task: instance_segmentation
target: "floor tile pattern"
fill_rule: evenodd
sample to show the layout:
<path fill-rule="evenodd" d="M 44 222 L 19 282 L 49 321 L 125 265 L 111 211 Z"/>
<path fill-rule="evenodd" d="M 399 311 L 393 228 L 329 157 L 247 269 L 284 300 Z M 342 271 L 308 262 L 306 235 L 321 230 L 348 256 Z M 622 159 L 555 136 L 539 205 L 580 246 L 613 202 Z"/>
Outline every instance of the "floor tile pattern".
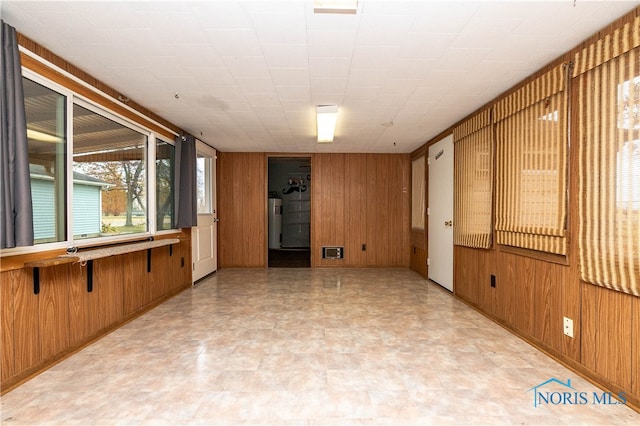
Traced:
<path fill-rule="evenodd" d="M 321 425 L 550 424 L 570 425 L 589 424 L 640 424 L 640 414 L 622 405 L 535 404 L 531 388 L 551 378 L 570 382 L 574 389 L 590 394 L 601 391 L 412 271 L 404 269 L 223 269 L 172 299 L 122 327 L 2 397 L 1 423 L 8 425 Z"/>

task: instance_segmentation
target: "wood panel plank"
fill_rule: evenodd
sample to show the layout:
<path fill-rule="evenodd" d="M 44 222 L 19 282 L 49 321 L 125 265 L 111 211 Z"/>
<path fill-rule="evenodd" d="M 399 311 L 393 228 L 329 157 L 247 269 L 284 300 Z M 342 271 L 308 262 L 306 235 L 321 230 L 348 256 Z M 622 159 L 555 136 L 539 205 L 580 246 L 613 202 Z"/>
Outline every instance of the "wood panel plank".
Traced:
<path fill-rule="evenodd" d="M 140 251 L 127 254 L 127 261 L 121 266 L 123 273 L 123 311 L 124 315 L 128 315 L 136 311 L 151 301 L 151 291 L 148 284 L 144 278 L 146 271 L 146 252 Z"/>
<path fill-rule="evenodd" d="M 454 290 L 455 294 L 467 301 L 475 305 L 479 305 L 479 278 L 482 272 L 479 270 L 478 259 L 479 251 L 470 248 L 459 246 L 454 246 Z"/>
<path fill-rule="evenodd" d="M 187 285 L 191 284 L 190 268 L 187 268 L 187 265 L 191 265 L 190 255 L 191 251 L 190 247 L 191 239 L 189 239 L 180 243 L 181 244 L 174 245 L 173 252 L 173 258 L 172 262 L 173 266 L 171 270 L 172 274 L 172 283 L 170 287 L 172 291 Z"/>
<path fill-rule="evenodd" d="M 41 279 L 38 322 L 40 331 L 40 347 L 42 359 L 48 359 L 68 348 L 70 344 L 69 335 L 69 310 L 68 301 L 70 293 L 68 283 L 70 280 L 70 265 L 61 265 L 58 266 L 41 269 L 40 274 Z"/>
<path fill-rule="evenodd" d="M 479 274 L 474 282 L 478 292 L 478 302 L 481 307 L 488 312 L 492 313 L 496 313 L 497 295 L 496 289 L 500 286 L 511 285 L 499 279 L 496 250 L 478 250 L 470 249 L 476 251 Z M 496 288 L 491 288 L 491 275 L 496 276 Z"/>
<path fill-rule="evenodd" d="M 120 266 L 125 260 L 128 255 L 114 256 L 96 260 L 94 266 L 94 281 L 93 290 L 91 294 L 91 306 L 92 314 L 98 318 L 97 329 L 102 330 L 117 322 L 124 314 L 124 299 L 123 295 L 124 289 L 124 281 L 123 272 Z M 145 281 L 151 281 L 151 273 L 147 273 Z M 147 250 L 141 252 L 146 256 Z"/>
<path fill-rule="evenodd" d="M 312 219 L 314 223 L 312 241 L 312 254 L 314 266 L 345 266 L 348 262 L 350 251 L 345 245 L 345 155 L 340 153 L 335 154 L 315 154 L 312 167 L 313 178 L 312 201 Z M 322 259 L 321 250 L 323 246 L 341 246 L 345 248 L 345 258 L 341 260 L 337 259 Z"/>
<path fill-rule="evenodd" d="M 40 347 L 39 311 L 40 295 L 33 294 L 33 274 L 31 268 L 21 269 L 13 271 L 14 295 L 14 331 L 15 373 L 17 374 L 36 364 L 42 359 Z"/>
<path fill-rule="evenodd" d="M 367 234 L 367 159 L 365 154 L 345 154 L 344 165 L 345 207 L 344 224 L 345 234 L 345 254 L 346 266 L 357 267 L 366 265 L 366 252 L 362 251 L 362 244 L 366 244 Z"/>
<path fill-rule="evenodd" d="M 367 187 L 367 210 L 368 215 L 367 220 L 367 266 L 385 266 L 389 263 L 387 257 L 389 253 L 390 233 L 390 215 L 389 182 L 391 178 L 391 174 L 388 160 L 388 156 L 380 154 L 367 154 L 367 179 L 370 184 Z"/>
<path fill-rule="evenodd" d="M 411 207 L 410 178 L 411 164 L 409 155 L 388 155 L 391 178 L 388 183 L 388 193 L 390 210 L 390 214 L 388 219 L 389 227 L 389 244 L 391 252 L 390 261 L 390 266 L 397 267 L 407 267 L 409 264 L 409 249 L 410 239 L 408 230 L 411 228 Z"/>
<path fill-rule="evenodd" d="M 625 389 L 631 389 L 632 375 L 632 363 L 631 330 L 632 306 L 631 301 L 633 296 L 594 285 L 584 284 L 582 294 L 582 304 L 583 308 L 582 321 L 582 361 L 586 367 L 609 380 L 614 384 Z"/>
<path fill-rule="evenodd" d="M 78 263 L 70 266 L 69 295 L 69 341 L 70 345 L 79 344 L 94 334 L 98 329 L 98 321 L 96 316 L 92 314 L 90 299 L 90 295 L 87 291 L 87 268 Z"/>
<path fill-rule="evenodd" d="M 413 229 L 412 228 L 410 235 L 410 245 L 417 248 L 426 249 L 426 236 L 424 231 L 420 231 Z"/>
<path fill-rule="evenodd" d="M 557 350 L 561 350 L 561 345 L 562 327 L 563 321 L 562 316 L 562 293 L 561 288 L 564 266 L 535 260 L 535 286 L 532 334 L 535 338 L 543 342 L 547 345 Z"/>
<path fill-rule="evenodd" d="M 264 153 L 249 153 L 243 155 L 243 164 L 245 168 L 237 178 L 240 182 L 250 183 L 243 191 L 245 211 L 243 211 L 239 217 L 245 217 L 245 223 L 242 248 L 244 256 L 240 263 L 250 267 L 266 267 L 266 251 L 267 243 L 266 234 L 267 202 L 267 193 L 265 177 L 267 173 L 266 164 L 266 159 Z"/>
<path fill-rule="evenodd" d="M 428 273 L 426 263 L 426 251 L 424 248 L 420 248 L 413 246 L 411 247 L 410 262 L 410 268 L 426 278 L 428 278 Z"/>
<path fill-rule="evenodd" d="M 265 235 L 267 200 L 265 176 L 266 172 L 266 161 L 264 153 L 219 153 L 217 167 L 217 187 L 219 222 L 218 229 L 219 237 L 218 241 L 219 267 L 264 267 L 266 263 L 266 242 Z"/>
<path fill-rule="evenodd" d="M 497 269 L 496 286 L 494 289 L 494 309 L 493 314 L 506 322 L 515 326 L 514 317 L 514 311 L 518 303 L 515 299 L 515 290 L 517 283 L 521 278 L 517 263 L 517 256 L 499 252 L 496 259 Z"/>
<path fill-rule="evenodd" d="M 0 367 L 0 380 L 3 381 L 15 375 L 14 333 L 14 305 L 13 282 L 13 271 L 8 271 L 0 273 L 0 342 L 1 346 Z"/>
<path fill-rule="evenodd" d="M 508 254 L 504 254 L 506 263 L 508 262 L 511 273 L 510 283 L 513 287 L 513 299 L 514 311 L 513 323 L 514 327 L 527 334 L 533 335 L 534 311 L 534 295 L 536 291 L 535 270 L 535 260 L 530 258 Z"/>

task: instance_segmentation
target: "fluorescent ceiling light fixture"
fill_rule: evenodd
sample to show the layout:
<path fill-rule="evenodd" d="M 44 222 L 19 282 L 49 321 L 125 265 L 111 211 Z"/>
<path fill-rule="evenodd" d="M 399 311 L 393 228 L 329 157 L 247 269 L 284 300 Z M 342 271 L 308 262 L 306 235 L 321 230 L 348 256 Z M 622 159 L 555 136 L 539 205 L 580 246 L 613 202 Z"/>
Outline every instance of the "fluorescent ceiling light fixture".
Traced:
<path fill-rule="evenodd" d="M 57 136 L 48 134 L 43 132 L 31 129 L 27 129 L 27 135 L 28 139 L 37 140 L 37 141 L 53 143 L 59 143 L 63 141 L 63 139 Z"/>
<path fill-rule="evenodd" d="M 355 14 L 357 10 L 357 0 L 314 0 L 314 13 L 325 13 L 348 14 Z"/>
<path fill-rule="evenodd" d="M 329 143 L 333 142 L 338 109 L 336 105 L 324 105 L 316 107 L 317 111 L 317 139 L 318 143 Z"/>

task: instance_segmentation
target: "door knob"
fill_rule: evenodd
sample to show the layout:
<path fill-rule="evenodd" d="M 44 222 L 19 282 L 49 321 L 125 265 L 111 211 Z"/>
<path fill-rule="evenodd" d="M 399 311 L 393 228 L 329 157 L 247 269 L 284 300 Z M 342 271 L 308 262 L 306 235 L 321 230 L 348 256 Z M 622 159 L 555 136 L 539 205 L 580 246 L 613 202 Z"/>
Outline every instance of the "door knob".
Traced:
<path fill-rule="evenodd" d="M 215 222 L 219 222 L 219 219 L 218 218 L 214 218 L 213 221 Z"/>
<path fill-rule="evenodd" d="M 449 221 L 445 221 L 444 224 L 446 227 L 450 227 L 452 226 L 452 222 L 450 219 Z"/>

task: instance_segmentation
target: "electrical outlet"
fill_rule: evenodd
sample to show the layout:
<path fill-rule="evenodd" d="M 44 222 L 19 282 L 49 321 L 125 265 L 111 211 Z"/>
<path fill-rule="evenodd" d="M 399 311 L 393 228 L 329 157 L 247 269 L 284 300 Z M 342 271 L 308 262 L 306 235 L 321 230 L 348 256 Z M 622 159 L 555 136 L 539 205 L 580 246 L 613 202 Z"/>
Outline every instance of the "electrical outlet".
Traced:
<path fill-rule="evenodd" d="M 564 334 L 572 338 L 574 337 L 573 326 L 573 320 L 569 318 L 565 317 L 564 318 Z"/>
<path fill-rule="evenodd" d="M 496 276 L 492 274 L 491 273 L 490 280 L 490 286 L 493 288 L 497 287 L 496 286 Z"/>
<path fill-rule="evenodd" d="M 366 244 L 362 244 L 362 251 L 366 251 L 367 249 Z"/>

